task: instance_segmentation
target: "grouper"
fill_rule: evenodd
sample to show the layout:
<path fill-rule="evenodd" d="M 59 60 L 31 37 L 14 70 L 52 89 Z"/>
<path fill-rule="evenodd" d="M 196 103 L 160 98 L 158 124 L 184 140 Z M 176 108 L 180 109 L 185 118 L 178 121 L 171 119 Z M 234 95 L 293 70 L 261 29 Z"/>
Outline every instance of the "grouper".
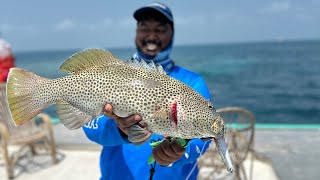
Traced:
<path fill-rule="evenodd" d="M 81 127 L 95 117 L 103 113 L 103 107 L 107 104 L 111 104 L 113 108 L 113 113 L 120 117 L 126 117 L 133 114 L 139 114 L 142 118 L 142 122 L 148 126 L 143 127 L 139 124 L 135 124 L 129 128 L 128 140 L 137 145 L 147 141 L 153 132 L 154 133 L 170 137 L 174 137 L 186 139 L 201 138 L 213 138 L 220 155 L 229 172 L 233 171 L 232 165 L 227 146 L 224 139 L 225 128 L 225 124 L 223 120 L 216 111 L 210 100 L 204 98 L 197 92 L 187 85 L 167 75 L 161 66 L 153 63 L 148 64 L 143 61 L 132 60 L 124 61 L 116 58 L 108 51 L 97 49 L 88 49 L 77 53 L 68 58 L 61 66 L 60 71 L 70 74 L 64 77 L 55 79 L 49 79 L 41 77 L 31 72 L 18 68 L 12 68 L 9 73 L 7 83 L 7 91 L 8 101 L 12 116 L 16 125 L 20 125 L 32 119 L 45 108 L 52 104 L 56 103 L 58 116 L 62 124 L 70 129 L 76 129 Z"/>

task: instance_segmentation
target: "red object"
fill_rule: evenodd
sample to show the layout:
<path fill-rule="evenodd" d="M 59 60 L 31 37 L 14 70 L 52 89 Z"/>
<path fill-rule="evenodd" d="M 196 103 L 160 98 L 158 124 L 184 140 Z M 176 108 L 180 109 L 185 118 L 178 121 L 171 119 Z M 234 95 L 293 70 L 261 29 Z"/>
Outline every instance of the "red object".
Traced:
<path fill-rule="evenodd" d="M 174 127 L 177 127 L 178 120 L 177 115 L 177 102 L 174 102 L 171 107 L 171 120 L 174 124 L 173 123 Z"/>
<path fill-rule="evenodd" d="M 10 46 L 7 42 L 2 39 L 0 39 L 0 83 L 5 82 L 6 82 L 7 78 L 10 68 L 14 67 L 15 65 L 14 63 L 15 59 Z"/>

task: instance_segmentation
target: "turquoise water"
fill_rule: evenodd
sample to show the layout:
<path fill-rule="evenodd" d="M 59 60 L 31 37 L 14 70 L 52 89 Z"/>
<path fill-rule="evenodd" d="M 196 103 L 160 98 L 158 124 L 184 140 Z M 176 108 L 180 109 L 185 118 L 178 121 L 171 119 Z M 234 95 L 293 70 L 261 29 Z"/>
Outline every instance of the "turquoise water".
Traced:
<path fill-rule="evenodd" d="M 173 49 L 173 58 L 177 64 L 193 71 L 203 76 L 209 87 L 216 108 L 228 106 L 239 106 L 244 107 L 251 111 L 255 114 L 258 123 L 305 124 L 320 124 L 320 41 L 297 41 L 293 42 L 274 43 L 270 42 L 262 43 L 245 43 L 195 46 L 178 46 Z M 59 71 L 59 66 L 63 63 L 66 58 L 79 50 L 67 50 L 63 51 L 16 52 L 16 66 L 32 71 L 39 75 L 50 78 L 56 78 L 65 75 Z M 124 60 L 129 59 L 135 50 L 129 48 L 123 49 L 108 49 L 115 55 Z M 55 109 L 52 107 L 46 110 L 50 115 L 55 117 Z"/>

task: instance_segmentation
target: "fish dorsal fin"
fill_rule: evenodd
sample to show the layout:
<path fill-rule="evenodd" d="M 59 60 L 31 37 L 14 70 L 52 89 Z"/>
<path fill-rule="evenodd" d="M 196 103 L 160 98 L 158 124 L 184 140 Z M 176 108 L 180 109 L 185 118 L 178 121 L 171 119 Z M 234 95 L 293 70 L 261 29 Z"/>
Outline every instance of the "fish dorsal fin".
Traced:
<path fill-rule="evenodd" d="M 136 67 L 140 67 L 140 62 L 139 61 L 135 59 L 130 59 L 132 60 L 128 60 L 125 62 L 132 66 Z"/>
<path fill-rule="evenodd" d="M 71 56 L 60 66 L 60 70 L 63 72 L 74 74 L 84 71 L 91 71 L 96 67 L 105 67 L 116 64 L 120 64 L 124 62 L 114 57 L 110 52 L 100 49 L 88 49 L 83 51 L 76 53 Z"/>
<path fill-rule="evenodd" d="M 142 59 L 140 62 L 136 59 L 131 59 L 133 60 L 129 60 L 125 62 L 127 63 L 131 66 L 139 69 L 142 69 L 149 72 L 153 72 L 161 74 L 166 74 L 166 73 L 161 65 L 157 65 L 152 61 L 148 64 Z"/>
<path fill-rule="evenodd" d="M 146 70 L 150 70 L 148 64 L 142 59 L 140 63 L 142 67 Z"/>
<path fill-rule="evenodd" d="M 157 69 L 160 74 L 166 74 L 166 73 L 161 65 L 159 65 L 158 64 Z"/>
<path fill-rule="evenodd" d="M 158 71 L 156 66 L 154 62 L 152 60 L 149 64 L 150 69 L 153 71 Z"/>

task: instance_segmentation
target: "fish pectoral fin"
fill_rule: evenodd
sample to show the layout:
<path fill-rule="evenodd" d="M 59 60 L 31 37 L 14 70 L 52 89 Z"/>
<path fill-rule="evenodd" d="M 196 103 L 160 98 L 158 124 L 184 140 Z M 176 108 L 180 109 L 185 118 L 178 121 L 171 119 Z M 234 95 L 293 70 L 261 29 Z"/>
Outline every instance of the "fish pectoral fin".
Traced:
<path fill-rule="evenodd" d="M 143 128 L 138 125 L 134 125 L 129 128 L 128 140 L 134 144 L 137 145 L 143 144 L 145 142 L 150 138 L 151 134 L 152 133 Z"/>
<path fill-rule="evenodd" d="M 212 140 L 212 137 L 207 137 L 205 138 L 200 138 L 201 140 L 205 142 L 208 141 Z"/>
<path fill-rule="evenodd" d="M 163 120 L 167 119 L 169 115 L 169 111 L 165 109 L 161 109 L 157 111 L 149 118 L 156 119 L 163 119 Z"/>
<path fill-rule="evenodd" d="M 61 123 L 65 126 L 70 129 L 77 129 L 81 127 L 88 122 L 92 120 L 93 117 L 89 115 L 88 115 L 72 105 L 65 101 L 60 101 L 58 102 L 57 103 L 57 113 Z"/>
<path fill-rule="evenodd" d="M 60 70 L 67 73 L 74 74 L 84 71 L 93 71 L 94 67 L 106 67 L 112 65 L 124 63 L 123 61 L 116 58 L 109 52 L 101 49 L 88 49 L 83 51 L 76 53 L 70 57 L 60 66 Z"/>

